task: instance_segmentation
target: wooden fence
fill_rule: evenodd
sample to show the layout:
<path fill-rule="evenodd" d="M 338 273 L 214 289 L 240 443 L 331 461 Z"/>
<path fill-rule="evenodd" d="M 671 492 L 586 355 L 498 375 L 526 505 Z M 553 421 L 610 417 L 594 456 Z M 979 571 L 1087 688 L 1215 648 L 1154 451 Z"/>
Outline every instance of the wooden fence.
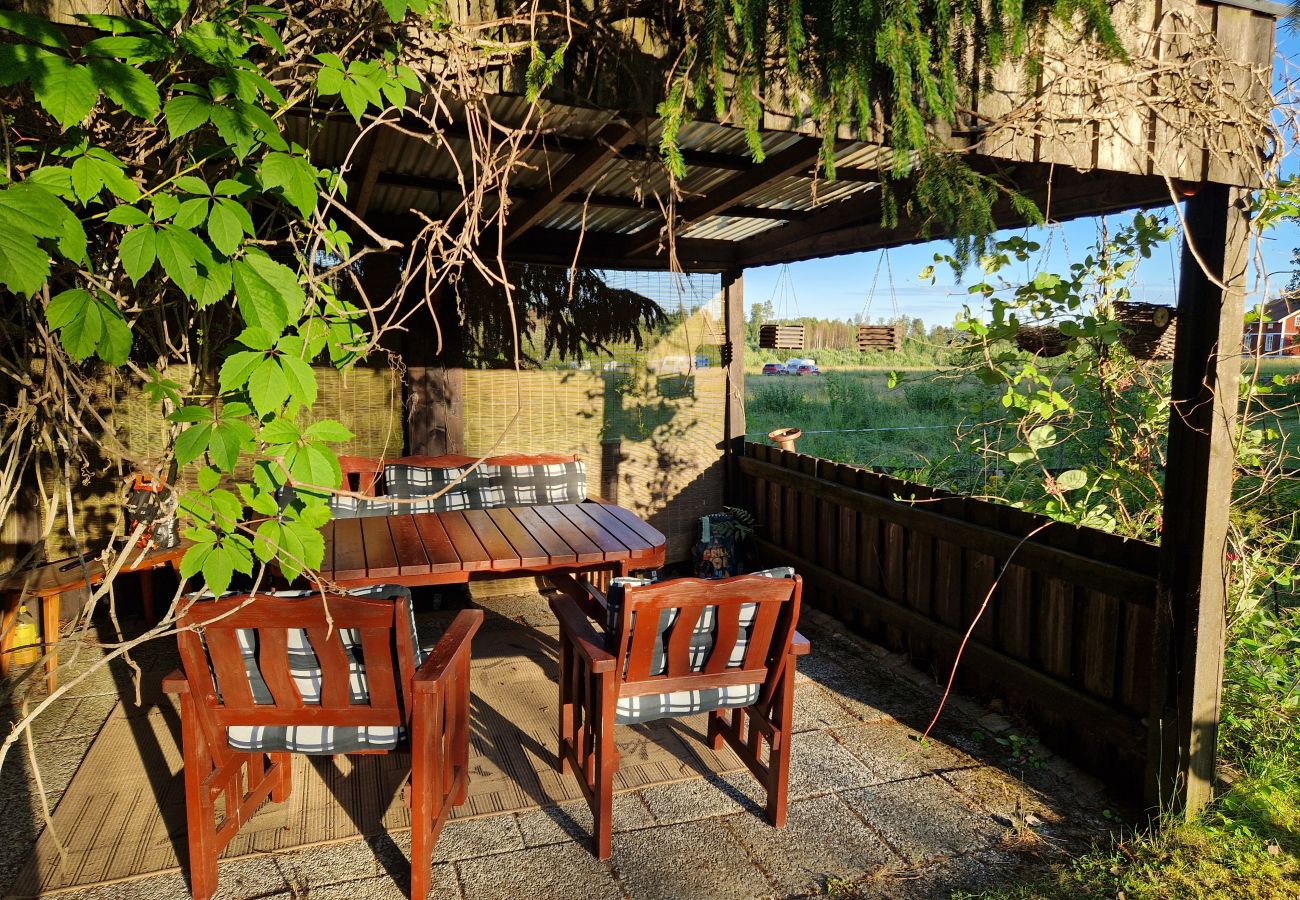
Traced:
<path fill-rule="evenodd" d="M 961 659 L 957 684 L 965 693 L 1000 698 L 1009 710 L 1032 722 L 1045 743 L 1113 783 L 1140 788 L 1146 765 L 1157 547 L 1048 520 L 1008 507 L 937 491 L 851 466 L 751 443 L 739 460 L 742 501 L 755 513 L 759 526 L 756 542 L 765 564 L 790 564 L 805 577 L 806 599 L 884 645 L 907 654 L 945 681 L 962 637 L 988 596 L 990 600 Z"/>

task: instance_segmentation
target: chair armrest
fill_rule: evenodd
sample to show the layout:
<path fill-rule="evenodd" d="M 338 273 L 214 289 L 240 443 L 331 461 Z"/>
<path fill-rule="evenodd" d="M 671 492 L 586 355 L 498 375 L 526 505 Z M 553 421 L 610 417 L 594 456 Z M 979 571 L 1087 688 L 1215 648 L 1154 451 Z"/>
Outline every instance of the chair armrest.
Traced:
<path fill-rule="evenodd" d="M 791 651 L 792 655 L 799 656 L 808 655 L 811 651 L 811 645 L 807 638 L 796 631 L 793 636 L 791 644 Z"/>
<path fill-rule="evenodd" d="M 561 630 L 570 641 L 581 656 L 586 659 L 592 671 L 597 673 L 612 671 L 615 665 L 615 659 L 602 645 L 602 640 L 577 604 L 565 594 L 550 599 L 551 607 L 557 618 Z"/>
<path fill-rule="evenodd" d="M 162 687 L 164 692 L 170 695 L 176 695 L 190 693 L 190 686 L 183 670 L 177 669 L 165 677 L 162 682 Z"/>
<path fill-rule="evenodd" d="M 414 676 L 412 688 L 415 693 L 431 692 L 435 690 L 437 682 L 443 678 L 448 668 L 462 650 L 468 653 L 471 640 L 483 622 L 484 614 L 482 610 L 464 610 L 458 614 Z"/>

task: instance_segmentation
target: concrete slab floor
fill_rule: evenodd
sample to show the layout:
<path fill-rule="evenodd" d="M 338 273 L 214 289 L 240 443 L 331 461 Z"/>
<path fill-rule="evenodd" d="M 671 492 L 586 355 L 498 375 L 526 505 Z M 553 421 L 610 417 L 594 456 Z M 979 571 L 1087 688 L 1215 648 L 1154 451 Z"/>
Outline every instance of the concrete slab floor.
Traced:
<path fill-rule="evenodd" d="M 948 897 L 952 892 L 1021 881 L 1041 860 L 1044 845 L 1067 851 L 1103 834 L 1100 815 L 1107 799 L 1092 781 L 1046 752 L 1025 779 L 998 769 L 980 734 L 1016 726 L 969 701 L 944 711 L 942 739 L 918 742 L 915 728 L 934 713 L 940 690 L 900 658 L 854 637 L 831 618 L 813 613 L 799 627 L 813 642 L 814 654 L 799 664 L 788 826 L 773 830 L 763 817 L 763 791 L 747 772 L 646 787 L 615 796 L 614 851 L 609 862 L 591 856 L 591 816 L 584 802 L 448 823 L 435 850 L 432 898 L 756 898 L 816 895 L 833 885 L 836 895 L 891 898 Z M 221 862 L 221 897 L 244 900 L 382 900 L 408 896 L 410 836 L 401 832 L 326 846 Z M 58 798 L 112 708 L 106 686 L 117 696 L 134 697 L 133 673 L 122 663 L 88 677 L 56 701 L 32 733 L 50 801 Z M 25 751 L 18 744 L 0 772 L 0 812 L 8 833 L 0 854 L 0 895 L 15 877 L 42 826 Z M 168 900 L 189 896 L 183 873 L 164 873 L 134 881 L 81 889 L 60 895 L 67 900 Z M 544 599 L 533 594 L 483 600 L 494 613 L 541 625 L 550 622 Z M 137 654 L 147 679 L 158 679 L 177 666 L 174 642 L 165 641 Z M 103 651 L 89 641 L 78 648 L 75 670 L 84 673 Z M 430 644 L 441 629 L 441 617 L 420 615 L 421 644 Z M 44 698 L 43 678 L 29 678 L 21 687 L 33 704 Z"/>

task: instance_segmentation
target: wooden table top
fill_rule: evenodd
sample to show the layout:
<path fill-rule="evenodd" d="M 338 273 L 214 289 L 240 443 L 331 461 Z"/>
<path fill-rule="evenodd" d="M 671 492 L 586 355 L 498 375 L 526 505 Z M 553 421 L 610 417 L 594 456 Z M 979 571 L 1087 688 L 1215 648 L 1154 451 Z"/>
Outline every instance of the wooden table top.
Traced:
<path fill-rule="evenodd" d="M 591 568 L 606 564 L 622 564 L 630 568 L 651 568 L 663 565 L 666 542 L 664 535 L 631 512 L 611 503 L 590 502 L 549 506 L 512 507 L 333 520 L 324 527 L 325 551 L 320 576 L 347 587 L 386 582 L 412 585 L 464 582 L 477 573 Z"/>
<path fill-rule="evenodd" d="M 84 565 L 77 559 L 61 560 L 9 573 L 0 577 L 0 594 L 22 593 L 36 597 L 56 596 L 70 590 L 97 584 L 104 579 L 105 569 L 100 559 L 87 557 Z M 120 569 L 121 573 L 137 572 L 167 564 L 181 557 L 188 547 L 189 541 L 181 541 L 176 547 L 150 550 L 142 554 L 133 549 Z"/>

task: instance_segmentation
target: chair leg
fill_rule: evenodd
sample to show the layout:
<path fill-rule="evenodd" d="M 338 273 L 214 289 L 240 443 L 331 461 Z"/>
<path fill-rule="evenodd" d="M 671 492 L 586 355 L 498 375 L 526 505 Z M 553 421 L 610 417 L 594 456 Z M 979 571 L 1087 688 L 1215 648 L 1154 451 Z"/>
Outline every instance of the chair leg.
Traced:
<path fill-rule="evenodd" d="M 617 698 L 616 681 L 606 673 L 598 677 L 600 708 L 596 725 L 598 732 L 595 763 L 596 769 L 593 787 L 594 798 L 593 809 L 594 840 L 597 859 L 608 859 L 612 851 L 612 800 L 613 778 L 618 766 L 618 757 L 615 745 L 615 717 Z"/>
<path fill-rule="evenodd" d="M 792 731 L 795 658 L 792 654 L 787 658 L 779 689 L 771 704 L 772 722 L 777 739 L 770 755 L 768 776 L 766 816 L 770 824 L 779 828 L 786 824 L 788 786 Z"/>
<path fill-rule="evenodd" d="M 442 773 L 438 758 L 440 724 L 435 718 L 439 703 L 431 693 L 416 694 L 415 706 L 412 712 L 412 743 L 411 812 L 412 834 L 411 875 L 411 900 L 424 900 L 431 887 L 431 869 L 434 838 L 433 830 L 441 788 Z"/>
<path fill-rule="evenodd" d="M 183 771 L 186 799 L 190 884 L 193 900 L 210 900 L 216 894 L 218 885 L 216 825 L 213 798 L 203 782 L 215 767 L 203 733 L 198 723 L 195 702 L 189 693 L 181 694 L 182 734 L 184 766 Z"/>
<path fill-rule="evenodd" d="M 292 789 L 291 754 L 285 753 L 275 753 L 270 755 L 276 778 L 276 782 L 271 791 L 271 801 L 278 803 L 289 799 Z"/>
<path fill-rule="evenodd" d="M 567 754 L 574 716 L 569 680 L 569 673 L 571 669 L 571 649 L 563 630 L 560 635 L 557 658 L 558 666 L 557 680 L 558 688 L 558 736 L 556 769 L 562 775 L 568 774 L 569 769 Z"/>
<path fill-rule="evenodd" d="M 707 731 L 707 742 L 710 749 L 716 752 L 722 750 L 725 740 L 722 729 L 726 722 L 726 710 L 715 710 L 709 713 Z"/>

